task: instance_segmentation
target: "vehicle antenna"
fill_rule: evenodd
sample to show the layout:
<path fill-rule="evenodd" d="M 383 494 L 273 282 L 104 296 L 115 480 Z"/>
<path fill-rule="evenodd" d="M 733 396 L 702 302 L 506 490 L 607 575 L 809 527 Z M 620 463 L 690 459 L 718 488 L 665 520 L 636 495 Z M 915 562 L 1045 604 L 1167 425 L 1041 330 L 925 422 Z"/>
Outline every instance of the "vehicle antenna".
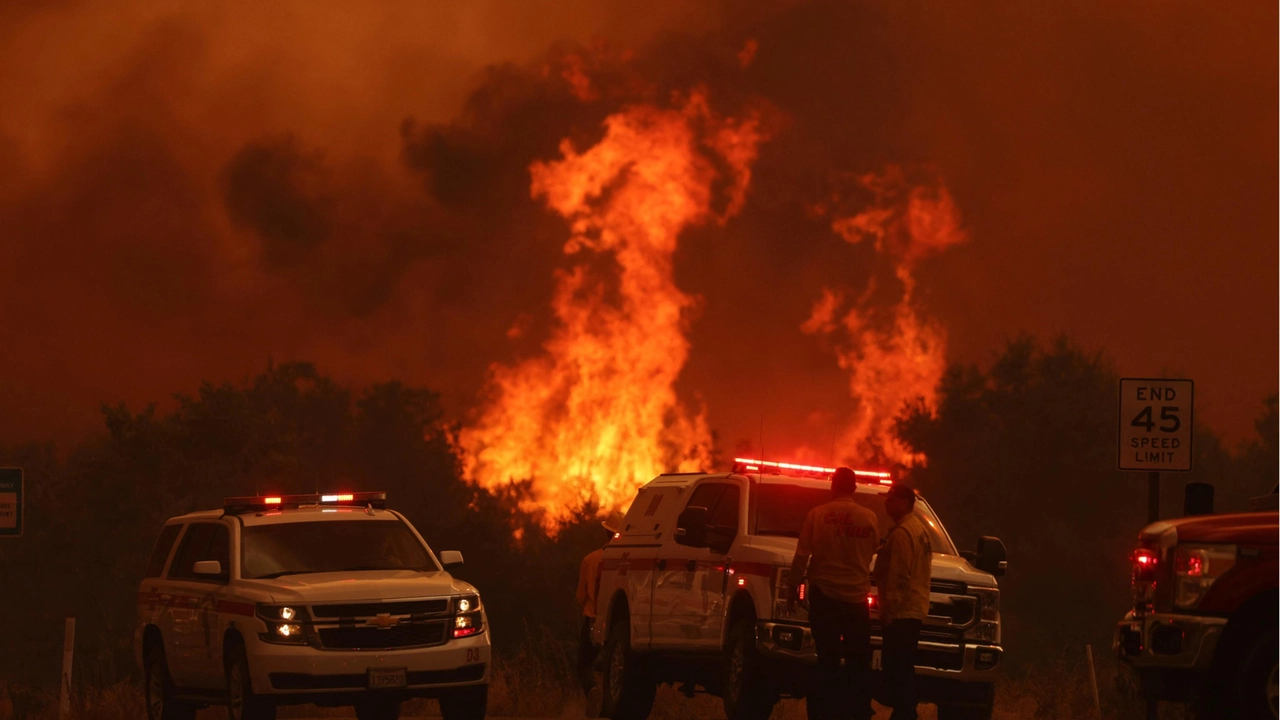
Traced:
<path fill-rule="evenodd" d="M 839 422 L 838 419 L 833 421 L 832 442 L 828 466 L 834 466 L 835 462 L 834 458 L 836 446 L 836 441 L 838 433 Z"/>
<path fill-rule="evenodd" d="M 766 459 L 764 448 L 764 413 L 762 412 L 761 414 L 759 440 L 760 460 L 760 468 L 758 471 L 758 482 L 763 475 L 763 463 Z"/>

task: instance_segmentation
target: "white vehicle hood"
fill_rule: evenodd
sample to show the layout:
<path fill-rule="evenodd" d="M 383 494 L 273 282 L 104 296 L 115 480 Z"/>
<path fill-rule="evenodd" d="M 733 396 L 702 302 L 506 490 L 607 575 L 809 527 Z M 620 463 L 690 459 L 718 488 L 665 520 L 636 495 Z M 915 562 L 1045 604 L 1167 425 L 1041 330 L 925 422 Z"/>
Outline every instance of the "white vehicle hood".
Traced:
<path fill-rule="evenodd" d="M 475 592 L 474 586 L 456 579 L 444 571 L 422 572 L 407 570 L 388 570 L 384 571 L 370 571 L 289 575 L 267 580 L 243 580 L 245 586 L 270 593 L 273 602 L 291 602 L 301 604 L 336 602 L 377 601 L 447 596 Z"/>

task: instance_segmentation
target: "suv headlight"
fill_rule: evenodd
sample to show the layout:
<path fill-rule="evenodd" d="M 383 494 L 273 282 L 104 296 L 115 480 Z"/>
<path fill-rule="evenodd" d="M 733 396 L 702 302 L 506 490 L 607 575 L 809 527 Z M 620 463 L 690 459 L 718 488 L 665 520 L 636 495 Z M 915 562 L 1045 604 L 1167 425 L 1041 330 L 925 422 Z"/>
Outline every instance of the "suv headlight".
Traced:
<path fill-rule="evenodd" d="M 268 631 L 259 635 L 264 642 L 301 645 L 307 643 L 306 623 L 310 619 L 307 609 L 301 605 L 283 604 L 268 604 L 258 603 L 256 607 L 256 616 L 265 622 Z"/>
<path fill-rule="evenodd" d="M 1185 610 L 1192 610 L 1198 606 L 1214 582 L 1234 566 L 1238 549 L 1235 545 L 1217 544 L 1194 545 L 1190 544 L 1181 544 L 1176 547 L 1174 555 L 1174 607 Z"/>
<path fill-rule="evenodd" d="M 451 635 L 454 639 L 468 637 L 481 633 L 484 629 L 483 616 L 481 609 L 481 604 L 479 596 L 475 594 L 470 594 L 455 598 L 453 602 L 453 612 L 454 614 Z"/>

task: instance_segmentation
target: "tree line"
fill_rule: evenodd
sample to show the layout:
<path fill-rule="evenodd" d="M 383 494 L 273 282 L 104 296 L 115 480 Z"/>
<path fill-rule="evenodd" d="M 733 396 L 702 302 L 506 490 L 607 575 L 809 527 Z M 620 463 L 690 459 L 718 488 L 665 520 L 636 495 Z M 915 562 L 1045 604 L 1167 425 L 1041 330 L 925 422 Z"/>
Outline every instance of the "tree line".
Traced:
<path fill-rule="evenodd" d="M 26 533 L 21 539 L 0 541 L 0 681 L 57 684 L 63 617 L 77 617 L 77 679 L 98 685 L 136 677 L 131 654 L 136 589 L 157 532 L 167 517 L 220 506 L 226 496 L 350 489 L 386 489 L 390 505 L 406 515 L 436 550 L 461 549 L 468 563 L 458 574 L 498 601 L 487 604 L 497 650 L 511 649 L 534 632 L 572 645 L 578 612 L 573 600 L 578 562 L 604 540 L 593 506 L 585 506 L 553 536 L 520 503 L 530 492 L 527 482 L 493 492 L 465 482 L 437 393 L 391 381 L 353 390 L 338 384 L 307 363 L 275 364 L 245 383 L 206 383 L 167 412 L 104 404 L 102 432 L 64 450 L 45 444 L 0 447 L 0 463 L 26 468 Z M 972 547 L 980 534 L 1001 536 L 1009 547 L 1010 571 L 1002 582 L 1007 653 L 1014 666 L 1042 661 L 1070 644 L 1104 646 L 1128 602 L 1128 551 L 1145 520 L 1145 480 L 1115 469 L 1117 376 L 1104 357 L 1059 340 L 1046 344 L 1024 337 L 1009 343 L 987 367 L 953 364 L 941 384 L 936 412 L 918 405 L 906 407 L 896 426 L 900 437 L 929 461 L 907 475 L 936 508 L 962 549 Z M 1165 516 L 1178 515 L 1181 482 L 1198 478 L 1216 484 L 1219 509 L 1242 508 L 1247 497 L 1269 492 L 1277 476 L 1276 399 L 1273 394 L 1261 409 L 1257 438 L 1239 449 L 1226 448 L 1208 428 L 1196 428 L 1196 472 L 1166 481 Z"/>

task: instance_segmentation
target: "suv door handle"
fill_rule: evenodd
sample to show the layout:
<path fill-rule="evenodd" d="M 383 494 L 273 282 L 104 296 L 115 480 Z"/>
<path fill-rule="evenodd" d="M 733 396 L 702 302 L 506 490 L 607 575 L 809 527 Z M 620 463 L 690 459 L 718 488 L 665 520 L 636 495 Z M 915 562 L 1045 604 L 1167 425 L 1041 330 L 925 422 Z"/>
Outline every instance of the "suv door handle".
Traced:
<path fill-rule="evenodd" d="M 657 560 L 655 564 L 657 571 L 665 571 L 666 567 L 666 559 L 662 558 Z"/>
<path fill-rule="evenodd" d="M 697 567 L 697 561 L 694 559 L 689 559 L 686 564 L 686 570 L 689 572 L 695 572 Z"/>

